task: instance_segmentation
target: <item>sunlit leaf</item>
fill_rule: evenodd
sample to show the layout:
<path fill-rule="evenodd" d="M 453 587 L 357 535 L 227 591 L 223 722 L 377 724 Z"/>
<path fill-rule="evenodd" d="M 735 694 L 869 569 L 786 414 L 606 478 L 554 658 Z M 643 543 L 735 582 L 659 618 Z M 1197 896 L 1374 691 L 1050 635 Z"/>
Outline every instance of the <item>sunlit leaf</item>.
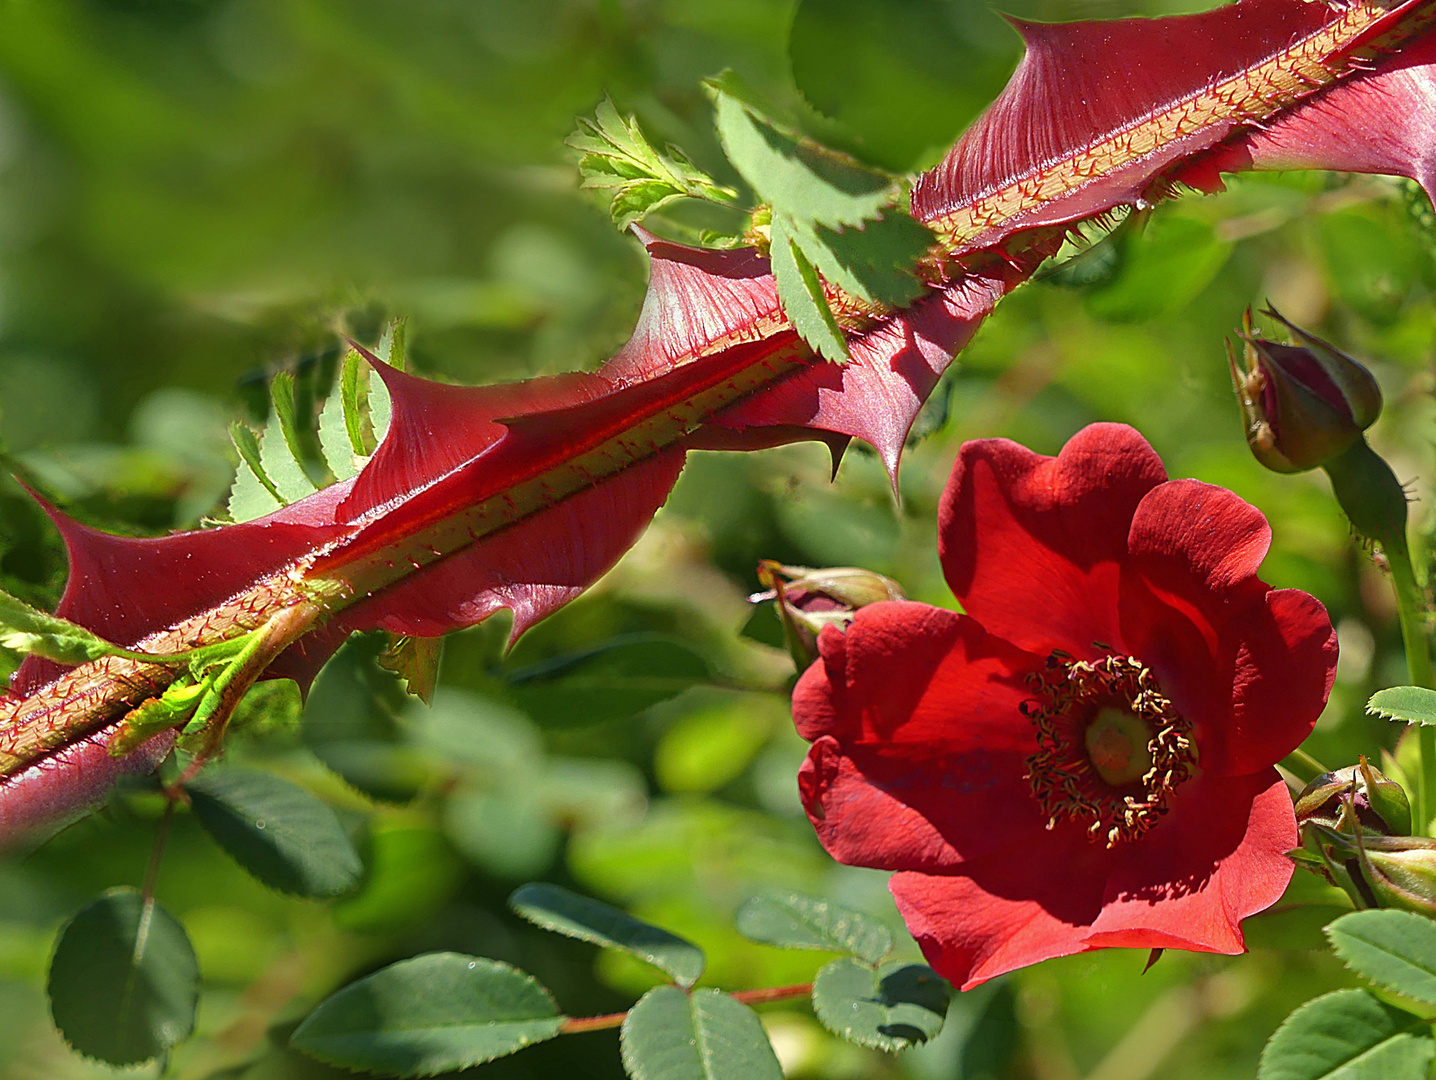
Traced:
<path fill-rule="evenodd" d="M 583 187 L 610 192 L 610 212 L 617 227 L 622 229 L 675 199 L 689 197 L 725 204 L 736 202 L 737 193 L 718 184 L 671 145 L 663 153 L 653 147 L 644 135 L 635 118 L 622 116 L 607 98 L 598 106 L 594 119 L 580 118 L 578 129 L 566 142 L 578 155 L 578 165 Z"/>
<path fill-rule="evenodd" d="M 820 277 L 796 241 L 790 237 L 782 218 L 775 216 L 770 229 L 771 240 L 770 257 L 774 276 L 784 311 L 793 326 L 803 338 L 819 355 L 833 363 L 845 363 L 850 357 L 845 339 L 828 304 Z"/>
<path fill-rule="evenodd" d="M 432 702 L 443 652 L 443 637 L 393 636 L 377 659 L 380 666 L 396 674 L 403 680 L 408 692 L 427 704 Z"/>
<path fill-rule="evenodd" d="M 126 652 L 78 625 L 35 608 L 6 592 L 0 590 L 0 647 L 21 653 L 43 657 L 64 665 L 76 665 L 105 656 L 120 654 Z"/>
<path fill-rule="evenodd" d="M 1436 724 L 1436 690 L 1414 686 L 1397 686 L 1381 690 L 1372 695 L 1367 704 L 1367 710 L 1370 714 L 1410 724 Z"/>
<path fill-rule="evenodd" d="M 820 1022 L 833 1033 L 859 1045 L 895 1052 L 929 1041 L 941 1030 L 951 994 L 951 987 L 927 966 L 897 960 L 876 970 L 846 957 L 828 963 L 818 974 L 813 987 L 813 1008 Z"/>

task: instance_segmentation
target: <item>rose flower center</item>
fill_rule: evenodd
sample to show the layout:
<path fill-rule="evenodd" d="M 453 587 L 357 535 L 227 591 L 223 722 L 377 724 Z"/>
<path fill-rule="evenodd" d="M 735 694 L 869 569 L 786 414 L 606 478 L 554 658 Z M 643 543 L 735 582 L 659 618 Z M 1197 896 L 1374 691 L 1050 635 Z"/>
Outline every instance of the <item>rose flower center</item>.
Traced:
<path fill-rule="evenodd" d="M 1088 838 L 1109 848 L 1139 838 L 1167 812 L 1175 789 L 1195 773 L 1197 754 L 1190 726 L 1161 692 L 1150 669 L 1133 657 L 1108 656 L 1095 661 L 1077 661 L 1055 650 L 1043 670 L 1027 676 L 1034 693 L 1020 708 L 1036 727 L 1038 752 L 1027 758 L 1029 782 L 1051 829 L 1063 818 L 1087 823 Z"/>
<path fill-rule="evenodd" d="M 1104 781 L 1115 788 L 1136 782 L 1150 769 L 1153 759 L 1149 743 L 1153 733 L 1149 724 L 1129 711 L 1111 706 L 1101 707 L 1085 731 L 1084 740 L 1090 762 Z"/>

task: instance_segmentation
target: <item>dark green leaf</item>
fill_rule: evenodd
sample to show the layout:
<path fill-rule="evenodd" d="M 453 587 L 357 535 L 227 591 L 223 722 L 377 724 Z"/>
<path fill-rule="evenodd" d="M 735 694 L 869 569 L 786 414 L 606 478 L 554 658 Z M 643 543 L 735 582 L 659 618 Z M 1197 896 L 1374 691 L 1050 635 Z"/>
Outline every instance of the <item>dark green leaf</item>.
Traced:
<path fill-rule="evenodd" d="M 507 677 L 514 701 L 539 723 L 548 727 L 573 727 L 629 717 L 712 677 L 706 662 L 698 653 L 677 641 L 650 635 L 615 638 L 601 647 L 564 655 L 512 671 Z"/>
<path fill-rule="evenodd" d="M 224 850 L 261 882 L 282 892 L 311 897 L 333 897 L 355 888 L 364 867 L 344 827 L 331 807 L 300 787 L 266 772 L 226 768 L 205 772 L 185 786 L 197 819 Z"/>
<path fill-rule="evenodd" d="M 697 990 L 690 995 L 675 987 L 667 986 L 648 991 L 629 1013 L 620 1030 L 623 1064 L 633 1080 L 781 1080 L 783 1073 L 761 1023 L 754 1011 L 728 995 L 712 989 Z"/>
<path fill-rule="evenodd" d="M 193 1033 L 199 984 L 197 960 L 182 926 L 158 905 L 145 902 L 136 889 L 113 889 L 80 911 L 62 930 L 50 968 L 48 990 L 53 1020 L 70 1045 L 81 1053 L 116 1066 L 133 1065 L 156 1058 Z"/>
<path fill-rule="evenodd" d="M 496 961 L 453 953 L 432 953 L 396 963 L 347 986 L 320 1004 L 292 1034 L 291 1044 L 319 1060 L 342 1067 L 401 1077 L 418 1077 L 467 1068 L 502 1057 L 559 1034 L 563 1021 L 549 992 L 529 975 Z"/>
<path fill-rule="evenodd" d="M 1364 910 L 1343 915 L 1325 929 L 1335 951 L 1353 971 L 1372 982 L 1406 997 L 1436 1005 L 1436 922 L 1415 913 L 1395 910 Z"/>
<path fill-rule="evenodd" d="M 691 987 L 702 974 L 705 964 L 704 952 L 691 942 L 637 919 L 614 907 L 554 885 L 536 883 L 522 886 L 510 896 L 509 903 L 513 910 L 535 924 L 558 933 L 626 952 L 667 973 L 682 986 Z"/>
<path fill-rule="evenodd" d="M 850 359 L 845 338 L 827 302 L 822 282 L 813 266 L 789 235 L 782 218 L 775 215 L 770 228 L 770 261 L 783 310 L 796 331 L 819 355 L 833 363 L 845 363 Z"/>
<path fill-rule="evenodd" d="M 1257 1074 L 1258 1080 L 1424 1080 L 1434 1052 L 1431 1037 L 1418 1033 L 1428 1026 L 1417 1017 L 1386 1005 L 1364 990 L 1338 990 L 1305 1003 L 1287 1018 L 1264 1048 Z"/>
<path fill-rule="evenodd" d="M 1367 704 L 1368 713 L 1404 723 L 1436 724 L 1436 690 L 1413 686 L 1397 686 L 1381 690 L 1372 695 Z"/>
<path fill-rule="evenodd" d="M 929 1041 L 941 1030 L 951 994 L 951 987 L 933 971 L 924 965 L 895 961 L 877 970 L 846 957 L 827 964 L 818 974 L 813 986 L 813 1007 L 820 1022 L 833 1033 L 859 1045 L 895 1052 Z"/>
<path fill-rule="evenodd" d="M 885 926 L 858 912 L 829 901 L 795 892 L 774 892 L 750 898 L 738 910 L 736 921 L 738 931 L 748 939 L 787 948 L 812 949 L 847 953 L 871 965 L 879 964 L 893 949 L 892 933 Z"/>

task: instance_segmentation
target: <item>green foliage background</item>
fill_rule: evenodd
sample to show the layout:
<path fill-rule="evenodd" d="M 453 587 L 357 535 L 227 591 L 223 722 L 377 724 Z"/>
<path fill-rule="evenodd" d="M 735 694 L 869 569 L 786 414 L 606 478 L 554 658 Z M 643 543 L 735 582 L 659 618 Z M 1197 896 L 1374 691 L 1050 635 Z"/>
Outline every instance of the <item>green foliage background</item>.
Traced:
<path fill-rule="evenodd" d="M 1334 696 L 1309 749 L 1334 768 L 1396 731 L 1361 714 L 1369 691 L 1405 679 L 1389 589 L 1351 541 L 1320 476 L 1277 477 L 1255 467 L 1242 440 L 1220 346 L 1245 305 L 1265 301 L 1374 364 L 1389 404 L 1372 438 L 1403 479 L 1430 477 L 1433 246 L 1402 185 L 1368 178 L 1296 175 L 1238 179 L 1224 196 L 1176 202 L 1089 271 L 1027 286 L 1005 302 L 933 397 L 904 467 L 899 508 L 875 457 L 855 448 L 832 485 L 818 446 L 742 455 L 697 454 L 655 526 L 605 582 L 503 656 L 501 624 L 450 640 L 434 709 L 407 705 L 388 688 L 329 697 L 302 732 L 294 699 L 278 688 L 252 701 L 230 760 L 274 770 L 330 799 L 364 848 L 368 876 L 358 893 L 329 905 L 283 897 L 250 880 L 182 814 L 170 843 L 157 894 L 195 940 L 204 986 L 197 1036 L 173 1055 L 174 1076 L 242 1080 L 340 1075 L 283 1049 L 292 1026 L 335 987 L 390 961 L 439 948 L 495 957 L 535 973 L 573 1016 L 625 1008 L 653 976 L 523 923 L 502 902 L 519 881 L 549 879 L 623 905 L 707 947 L 705 984 L 734 989 L 808 980 L 825 958 L 745 944 L 731 928 L 734 908 L 766 885 L 823 893 L 897 922 L 881 874 L 832 865 L 799 809 L 793 776 L 805 750 L 785 717 L 790 667 L 782 650 L 742 634 L 756 560 L 866 565 L 898 578 L 914 598 L 951 604 L 935 560 L 935 504 L 959 442 L 1003 434 L 1049 453 L 1090 420 L 1126 420 L 1146 433 L 1175 474 L 1227 485 L 1266 511 L 1276 532 L 1267 579 L 1318 594 L 1339 626 L 1343 653 Z M 338 327 L 371 341 L 389 315 L 410 314 L 410 362 L 428 376 L 474 383 L 596 365 L 626 337 L 643 294 L 644 259 L 578 185 L 561 141 L 605 93 L 723 182 L 740 183 L 719 154 L 700 80 L 728 67 L 796 114 L 812 134 L 895 171 L 929 166 L 1003 82 L 1020 52 L 1015 34 L 984 6 L 964 0 L 525 0 L 0 0 L 0 437 L 28 477 L 84 519 L 117 531 L 151 533 L 190 525 L 219 507 L 234 471 L 226 423 L 264 417 L 266 377 L 290 369 L 312 401 L 332 373 Z M 1261 1043 L 1298 1002 L 1351 981 L 1320 947 L 1318 927 L 1340 910 L 1301 878 L 1290 906 L 1249 923 L 1254 955 L 1236 960 L 1169 954 L 1143 977 L 1144 956 L 1115 950 L 1048 963 L 956 1000 L 939 1040 L 896 1059 L 831 1039 L 803 1006 L 767 1006 L 763 1015 L 790 1076 L 1142 1080 L 1250 1076 Z M 0 867 L 0 1076 L 63 1078 L 106 1074 L 68 1051 L 50 1026 L 42 986 L 56 928 L 99 891 L 141 882 L 158 806 L 137 795 Z M 8 478 L 0 482 L 0 587 L 50 606 L 63 583 L 64 555 L 43 517 Z M 616 1040 L 610 1032 L 563 1038 L 485 1068 L 492 1077 L 620 1077 Z M 627 635 L 661 635 L 667 684 L 637 681 L 621 660 L 574 668 L 588 682 L 534 686 L 512 673 Z M 1169 10 L 1123 0 L 1022 0 L 1014 13 L 1037 18 L 1109 17 Z M 658 225 L 674 233 L 734 223 L 675 206 Z M 320 763 L 339 762 L 395 802 L 373 802 Z"/>

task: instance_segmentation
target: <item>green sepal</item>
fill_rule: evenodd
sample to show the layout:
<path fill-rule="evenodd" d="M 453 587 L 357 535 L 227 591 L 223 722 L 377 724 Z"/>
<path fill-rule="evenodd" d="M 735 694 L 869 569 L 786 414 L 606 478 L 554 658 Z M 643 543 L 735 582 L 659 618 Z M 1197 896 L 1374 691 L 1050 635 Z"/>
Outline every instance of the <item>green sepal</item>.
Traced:
<path fill-rule="evenodd" d="M 126 755 L 157 734 L 185 723 L 207 691 L 207 684 L 193 682 L 185 675 L 181 680 L 169 686 L 159 698 L 150 698 L 124 716 L 119 732 L 107 748 L 111 756 L 119 757 Z"/>
<path fill-rule="evenodd" d="M 610 192 L 610 214 L 616 226 L 622 231 L 654 210 L 681 198 L 692 198 L 731 206 L 739 200 L 736 192 L 721 185 L 697 167 L 683 153 L 670 145 L 660 152 L 647 139 L 633 116 L 623 117 L 607 97 L 598 107 L 593 119 L 580 118 L 579 128 L 565 142 L 577 154 L 582 188 Z"/>

